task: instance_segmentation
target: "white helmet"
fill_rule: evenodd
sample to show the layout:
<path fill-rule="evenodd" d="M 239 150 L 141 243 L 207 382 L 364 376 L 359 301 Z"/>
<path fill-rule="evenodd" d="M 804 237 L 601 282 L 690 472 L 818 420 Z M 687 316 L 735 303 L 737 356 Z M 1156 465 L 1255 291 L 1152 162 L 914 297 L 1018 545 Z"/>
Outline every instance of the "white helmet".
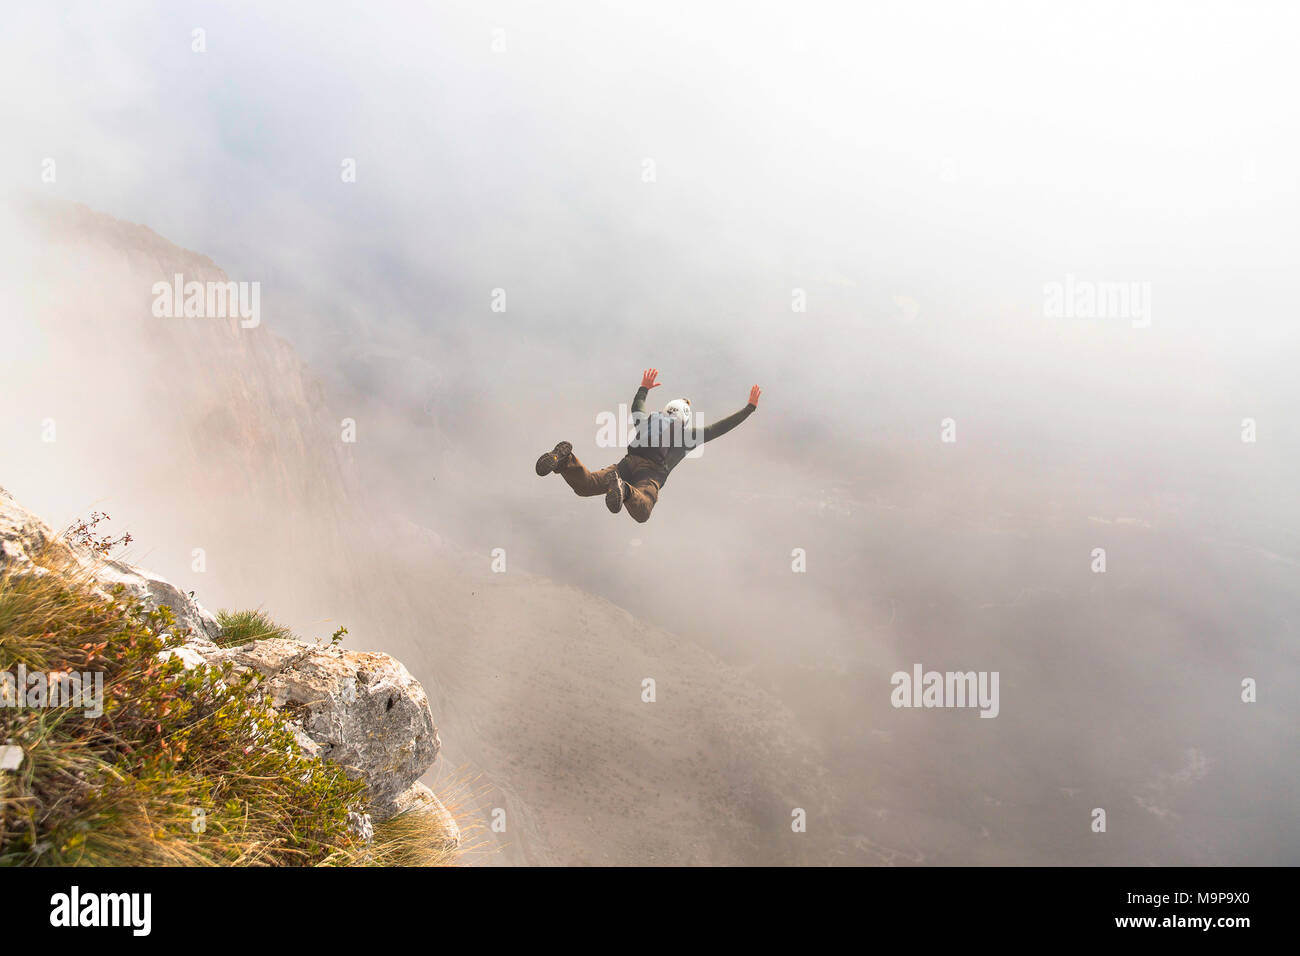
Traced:
<path fill-rule="evenodd" d="M 676 399 L 668 403 L 663 410 L 663 415 L 680 425 L 684 429 L 689 427 L 691 418 L 691 407 L 688 399 Z"/>

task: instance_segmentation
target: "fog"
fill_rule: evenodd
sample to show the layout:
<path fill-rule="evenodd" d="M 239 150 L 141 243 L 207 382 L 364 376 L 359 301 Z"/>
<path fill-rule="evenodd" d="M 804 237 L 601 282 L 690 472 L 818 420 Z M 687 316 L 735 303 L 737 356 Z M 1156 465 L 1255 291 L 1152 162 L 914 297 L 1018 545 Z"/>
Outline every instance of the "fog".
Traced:
<path fill-rule="evenodd" d="M 772 853 L 738 854 L 718 835 L 707 862 L 1297 863 L 1297 505 L 1295 274 L 1300 122 L 1293 107 L 1295 10 L 1267 4 L 797 4 L 359 4 L 331 13 L 306 4 L 16 5 L 0 30 L 0 177 L 14 196 L 76 202 L 151 230 L 261 288 L 261 336 L 284 338 L 322 385 L 298 405 L 269 406 L 281 360 L 212 359 L 248 382 L 248 412 L 332 444 L 267 472 L 168 472 L 121 440 L 41 450 L 42 404 L 101 375 L 114 402 L 97 413 L 84 394 L 72 427 L 112 436 L 125 418 L 148 434 L 204 445 L 213 431 L 141 384 L 157 371 L 103 323 L 117 258 L 72 261 L 12 227 L 0 370 L 8 416 L 2 485 L 55 521 L 107 502 L 119 508 L 159 570 L 184 578 L 190 541 L 157 502 L 199 512 L 265 573 L 214 574 L 206 587 L 217 604 L 265 604 L 306 629 L 348 613 L 355 643 L 399 654 L 449 709 L 487 690 L 491 676 L 453 663 L 479 611 L 450 582 L 529 589 L 535 579 L 615 604 L 769 693 L 816 756 L 838 856 L 788 854 L 789 809 L 770 831 Z M 652 403 L 686 396 L 707 421 L 740 409 L 753 382 L 764 388 L 757 413 L 674 471 L 646 525 L 532 474 L 534 458 L 564 438 L 593 470 L 622 454 L 597 444 L 597 417 L 628 403 L 649 366 L 662 370 Z M 1000 673 L 1000 714 L 892 707 L 891 674 L 925 669 Z M 438 715 L 447 749 L 506 791 L 530 785 L 505 744 L 470 719 Z M 302 538 L 242 539 L 259 481 L 293 497 Z M 776 773 L 755 738 L 726 772 L 744 790 Z M 199 377 L 208 345 L 178 326 L 163 334 Z M 577 830 L 558 845 L 507 862 L 582 862 Z M 504 625 L 541 656 L 549 639 L 523 611 Z M 81 315 L 77 340 L 39 331 L 54 307 Z M 330 605 L 336 554 L 346 547 L 354 595 Z M 578 698 L 563 702 L 575 738 L 603 732 Z M 435 618 L 447 662 L 412 660 Z M 340 450 L 333 422 L 355 420 L 359 441 Z M 427 567 L 410 565 L 431 534 L 444 550 Z M 495 548 L 508 555 L 507 586 L 488 570 Z M 233 432 L 231 454 L 250 456 L 246 430 Z M 691 776 L 665 784 L 690 804 Z M 1089 829 L 1096 807 L 1107 809 L 1108 833 Z M 1258 681 L 1258 702 L 1241 701 L 1245 678 Z"/>

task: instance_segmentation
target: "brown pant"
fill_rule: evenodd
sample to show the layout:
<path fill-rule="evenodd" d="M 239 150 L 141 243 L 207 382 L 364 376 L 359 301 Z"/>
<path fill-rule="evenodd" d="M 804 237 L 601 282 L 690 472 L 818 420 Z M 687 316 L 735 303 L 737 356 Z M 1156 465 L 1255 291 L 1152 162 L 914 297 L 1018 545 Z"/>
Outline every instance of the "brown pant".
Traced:
<path fill-rule="evenodd" d="M 648 520 L 657 500 L 660 486 L 656 480 L 647 473 L 654 467 L 636 456 L 626 456 L 618 463 L 591 473 L 576 456 L 571 454 L 559 472 L 577 495 L 586 497 L 606 494 L 616 468 L 629 486 L 624 505 L 629 514 L 638 522 L 642 523 Z"/>

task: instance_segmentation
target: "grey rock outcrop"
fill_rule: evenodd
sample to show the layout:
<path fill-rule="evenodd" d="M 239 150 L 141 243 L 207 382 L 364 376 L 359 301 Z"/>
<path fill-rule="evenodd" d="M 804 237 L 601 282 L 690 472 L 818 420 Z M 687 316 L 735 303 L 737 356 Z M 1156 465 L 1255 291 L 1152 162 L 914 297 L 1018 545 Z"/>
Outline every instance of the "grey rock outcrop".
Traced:
<path fill-rule="evenodd" d="M 7 570 L 30 573 L 42 573 L 43 569 L 33 562 L 32 555 L 42 553 L 48 547 L 63 548 L 71 559 L 71 554 L 49 527 L 19 505 L 5 489 L 0 488 L 0 570 Z"/>
<path fill-rule="evenodd" d="M 397 801 L 434 762 L 441 745 L 424 690 L 400 662 L 384 654 L 346 650 L 285 639 L 270 639 L 230 648 L 202 648 L 198 651 L 210 665 L 233 664 L 238 671 L 253 671 L 260 675 L 262 688 L 272 706 L 288 714 L 305 739 L 308 752 L 343 766 L 349 774 L 366 780 L 371 815 L 380 822 L 402 811 Z"/>
<path fill-rule="evenodd" d="M 177 627 L 189 631 L 191 639 L 214 639 L 220 635 L 220 627 L 214 615 L 200 605 L 189 595 L 153 573 L 118 561 L 108 560 L 96 566 L 93 571 L 95 579 L 105 590 L 112 591 L 120 584 L 123 588 L 123 594 L 129 599 L 137 601 L 150 608 L 167 607 L 171 610 Z"/>

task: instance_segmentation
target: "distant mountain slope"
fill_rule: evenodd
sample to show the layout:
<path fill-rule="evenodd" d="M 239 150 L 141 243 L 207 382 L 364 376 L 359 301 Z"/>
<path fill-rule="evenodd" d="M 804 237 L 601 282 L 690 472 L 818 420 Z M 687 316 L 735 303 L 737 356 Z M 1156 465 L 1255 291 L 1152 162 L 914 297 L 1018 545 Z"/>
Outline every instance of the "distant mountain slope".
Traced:
<path fill-rule="evenodd" d="M 6 209 L 3 314 L 15 320 L 0 367 L 5 374 L 8 409 L 0 433 L 15 459 L 14 485 L 36 509 L 58 520 L 100 505 L 130 529 L 164 575 L 189 576 L 201 551 L 211 603 L 233 600 L 251 584 L 278 580 L 284 552 L 346 554 L 339 527 L 356 492 L 348 445 L 339 440 L 340 427 L 321 386 L 267 322 L 243 329 L 236 318 L 159 318 L 152 313 L 154 283 L 182 275 L 186 281 L 225 282 L 229 277 L 206 257 L 177 247 L 143 226 L 123 223 L 80 205 L 23 198 Z M 272 309 L 263 298 L 264 320 Z M 293 587 L 292 573 L 280 583 Z"/>

